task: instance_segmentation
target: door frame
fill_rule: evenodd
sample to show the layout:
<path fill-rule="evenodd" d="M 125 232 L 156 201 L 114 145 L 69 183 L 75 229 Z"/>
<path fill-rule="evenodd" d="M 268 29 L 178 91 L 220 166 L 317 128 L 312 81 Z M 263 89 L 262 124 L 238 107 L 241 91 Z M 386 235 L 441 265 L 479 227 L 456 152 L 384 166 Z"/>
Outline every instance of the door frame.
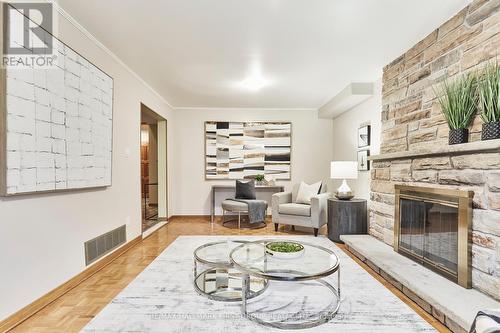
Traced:
<path fill-rule="evenodd" d="M 139 139 L 139 174 L 140 180 L 139 185 L 140 189 L 141 217 L 141 233 L 144 234 L 152 230 L 156 230 L 156 227 L 160 227 L 168 220 L 169 202 L 169 188 L 168 165 L 168 120 L 154 111 L 141 101 L 140 106 Z M 141 142 L 143 119 L 143 113 L 146 114 L 150 121 L 154 120 L 157 127 L 157 149 L 158 191 L 158 223 L 145 230 L 142 230 L 143 224 L 143 214 L 142 205 L 144 198 L 143 199 L 142 176 L 142 169 Z"/>

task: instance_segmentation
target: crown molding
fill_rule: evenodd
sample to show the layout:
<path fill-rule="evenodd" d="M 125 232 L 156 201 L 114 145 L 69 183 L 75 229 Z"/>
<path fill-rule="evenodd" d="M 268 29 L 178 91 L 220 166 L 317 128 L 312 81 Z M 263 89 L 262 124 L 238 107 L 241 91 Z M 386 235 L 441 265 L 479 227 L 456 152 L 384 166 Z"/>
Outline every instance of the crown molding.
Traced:
<path fill-rule="evenodd" d="M 171 109 L 174 110 L 175 108 L 158 92 L 143 79 L 123 61 L 114 53 L 101 42 L 91 33 L 57 3 L 49 0 L 46 1 L 52 3 L 55 8 L 60 15 L 76 28 L 90 40 L 114 60 L 124 68 L 131 74 L 144 86 L 148 89 Z"/>
<path fill-rule="evenodd" d="M 271 108 L 263 107 L 174 107 L 174 110 L 188 110 L 211 111 L 229 111 L 233 110 L 256 111 L 302 111 L 315 112 L 319 110 L 316 108 L 288 108 L 284 107 L 280 108 L 270 107 Z"/>

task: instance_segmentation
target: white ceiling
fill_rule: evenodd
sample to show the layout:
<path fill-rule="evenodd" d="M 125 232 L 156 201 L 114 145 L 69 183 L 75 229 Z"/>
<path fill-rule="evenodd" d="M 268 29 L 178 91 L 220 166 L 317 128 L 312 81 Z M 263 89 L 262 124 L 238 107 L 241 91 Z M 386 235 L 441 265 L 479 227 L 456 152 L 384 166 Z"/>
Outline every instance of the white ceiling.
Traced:
<path fill-rule="evenodd" d="M 260 108 L 318 108 L 352 81 L 372 81 L 381 76 L 383 66 L 401 54 L 470 2 L 465 0 L 187 0 L 59 0 L 59 4 L 91 33 L 112 51 L 175 107 L 237 107 Z M 253 73 L 261 73 L 267 84 L 259 90 L 247 90 L 241 82 Z"/>

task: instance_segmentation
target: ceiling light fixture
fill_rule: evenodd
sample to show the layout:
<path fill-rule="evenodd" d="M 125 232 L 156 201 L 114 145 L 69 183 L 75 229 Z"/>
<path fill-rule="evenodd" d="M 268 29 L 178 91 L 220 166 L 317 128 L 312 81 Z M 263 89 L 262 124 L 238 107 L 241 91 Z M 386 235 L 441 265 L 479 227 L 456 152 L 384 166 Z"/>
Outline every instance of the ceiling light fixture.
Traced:
<path fill-rule="evenodd" d="M 242 81 L 242 86 L 247 89 L 253 91 L 257 91 L 259 90 L 267 84 L 267 80 L 265 80 L 262 76 L 258 75 L 253 75 L 249 77 Z"/>
<path fill-rule="evenodd" d="M 146 126 L 141 126 L 141 136 L 140 134 L 141 139 L 141 143 L 143 146 L 147 146 L 149 143 L 149 129 L 146 124 Z"/>

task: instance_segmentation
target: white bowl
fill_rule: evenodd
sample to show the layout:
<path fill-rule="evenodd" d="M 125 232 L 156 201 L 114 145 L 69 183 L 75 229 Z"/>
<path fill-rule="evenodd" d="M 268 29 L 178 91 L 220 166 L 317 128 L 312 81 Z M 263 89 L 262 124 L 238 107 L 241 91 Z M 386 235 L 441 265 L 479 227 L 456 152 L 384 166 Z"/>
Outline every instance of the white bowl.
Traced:
<path fill-rule="evenodd" d="M 293 243 L 302 246 L 302 248 L 300 251 L 292 252 L 284 252 L 274 251 L 268 248 L 267 245 L 272 244 L 277 242 L 273 242 L 266 244 L 265 251 L 266 249 L 266 253 L 272 256 L 272 258 L 281 259 L 292 259 L 297 258 L 303 255 L 305 251 L 305 249 L 303 245 L 297 242 L 279 242 L 280 243 Z"/>

